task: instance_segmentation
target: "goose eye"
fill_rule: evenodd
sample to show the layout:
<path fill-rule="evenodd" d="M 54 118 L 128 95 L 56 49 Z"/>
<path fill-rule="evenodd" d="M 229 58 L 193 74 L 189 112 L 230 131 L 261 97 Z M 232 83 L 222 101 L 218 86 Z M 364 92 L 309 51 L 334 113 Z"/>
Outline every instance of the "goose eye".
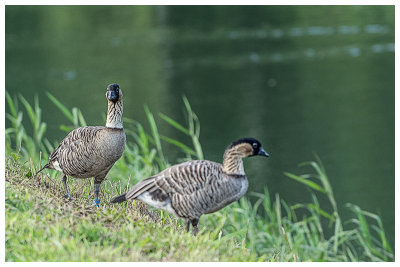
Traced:
<path fill-rule="evenodd" d="M 253 148 L 257 148 L 258 146 L 258 144 L 257 143 L 253 143 Z"/>

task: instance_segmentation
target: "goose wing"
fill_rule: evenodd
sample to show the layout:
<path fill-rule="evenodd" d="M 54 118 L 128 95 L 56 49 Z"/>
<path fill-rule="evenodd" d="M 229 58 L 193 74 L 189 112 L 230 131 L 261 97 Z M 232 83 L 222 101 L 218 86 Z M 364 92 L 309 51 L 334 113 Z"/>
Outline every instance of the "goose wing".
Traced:
<path fill-rule="evenodd" d="M 161 193 L 166 194 L 190 195 L 199 190 L 204 189 L 207 185 L 212 183 L 218 176 L 221 172 L 221 164 L 204 160 L 198 160 L 194 161 L 191 161 L 176 165 L 169 168 L 156 175 L 143 180 L 134 186 L 126 195 L 126 199 L 136 198 L 140 195 L 146 192 L 159 194 Z"/>
<path fill-rule="evenodd" d="M 90 161 L 90 156 L 93 152 L 93 149 L 95 145 L 94 141 L 97 135 L 105 127 L 101 126 L 88 126 L 75 129 L 68 134 L 60 143 L 54 152 L 50 155 L 49 160 L 49 164 L 58 164 L 65 173 L 70 175 L 77 174 L 82 174 L 89 169 L 90 165 L 94 163 Z"/>

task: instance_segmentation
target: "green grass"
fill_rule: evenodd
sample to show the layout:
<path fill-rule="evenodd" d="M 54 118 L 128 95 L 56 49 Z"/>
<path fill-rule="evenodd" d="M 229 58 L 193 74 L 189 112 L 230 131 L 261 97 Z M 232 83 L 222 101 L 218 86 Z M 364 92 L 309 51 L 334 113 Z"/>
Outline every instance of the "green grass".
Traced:
<path fill-rule="evenodd" d="M 195 237 L 183 230 L 185 223 L 171 215 L 147 207 L 139 201 L 113 205 L 109 203 L 111 198 L 125 191 L 136 182 L 153 174 L 170 165 L 187 160 L 204 158 L 199 140 L 200 124 L 186 97 L 184 103 L 186 110 L 186 125 L 160 113 L 157 118 L 146 107 L 149 134 L 141 123 L 124 117 L 124 125 L 128 141 L 124 155 L 113 167 L 101 189 L 101 205 L 98 209 L 91 206 L 93 195 L 93 185 L 91 180 L 68 179 L 72 201 L 65 202 L 59 172 L 46 170 L 37 177 L 32 176 L 45 162 L 57 142 L 52 143 L 45 138 L 46 124 L 41 121 L 41 111 L 37 97 L 33 106 L 22 96 L 12 97 L 6 92 L 9 113 L 5 115 L 12 125 L 6 129 L 6 261 L 394 261 L 394 254 L 387 240 L 380 216 L 363 210 L 353 204 L 346 204 L 353 216 L 345 222 L 340 215 L 328 177 L 320 159 L 300 164 L 308 170 L 306 174 L 283 173 L 286 177 L 300 183 L 303 189 L 310 191 L 310 203 L 286 203 L 278 194 L 271 197 L 266 187 L 263 194 L 247 192 L 257 199 L 252 202 L 246 197 L 216 213 L 202 216 L 199 224 L 201 232 Z M 48 93 L 49 98 L 66 118 L 66 122 L 59 129 L 66 132 L 87 123 L 78 108 L 69 109 Z M 175 140 L 159 133 L 156 119 L 160 119 L 186 136 L 184 140 Z M 174 163 L 169 162 L 163 151 L 163 144 L 173 145 L 182 156 Z M 26 113 L 33 130 L 30 134 L 25 130 L 23 117 Z M 324 197 L 331 206 L 324 210 L 318 202 Z M 18 109 L 21 102 L 24 111 Z"/>

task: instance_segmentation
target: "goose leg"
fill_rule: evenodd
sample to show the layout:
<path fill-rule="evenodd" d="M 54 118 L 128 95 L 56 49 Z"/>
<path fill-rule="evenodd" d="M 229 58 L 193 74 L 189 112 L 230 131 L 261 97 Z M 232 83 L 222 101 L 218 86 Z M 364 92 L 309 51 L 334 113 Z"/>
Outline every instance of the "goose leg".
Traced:
<path fill-rule="evenodd" d="M 95 197 L 93 201 L 93 205 L 97 206 L 98 208 L 99 206 L 100 201 L 99 199 L 100 183 L 96 183 L 96 180 L 94 183 L 94 189 Z"/>
<path fill-rule="evenodd" d="M 195 220 L 191 220 L 191 223 L 193 227 L 193 235 L 196 236 L 198 232 L 198 225 L 199 219 L 193 219 Z"/>
<path fill-rule="evenodd" d="M 189 220 L 187 220 L 186 225 L 186 230 L 188 233 L 190 229 L 190 225 L 191 221 Z"/>
<path fill-rule="evenodd" d="M 63 182 L 64 189 L 66 193 L 66 194 L 63 196 L 69 200 L 71 200 L 71 198 L 67 185 L 66 181 L 67 183 L 67 177 L 68 176 L 64 175 L 62 180 Z"/>

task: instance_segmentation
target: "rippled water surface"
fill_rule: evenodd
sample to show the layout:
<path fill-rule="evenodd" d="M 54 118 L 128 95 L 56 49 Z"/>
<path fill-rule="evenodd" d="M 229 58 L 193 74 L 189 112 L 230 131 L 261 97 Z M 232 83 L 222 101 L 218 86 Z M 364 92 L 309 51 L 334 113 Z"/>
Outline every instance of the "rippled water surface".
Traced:
<path fill-rule="evenodd" d="M 206 158 L 220 162 L 224 149 L 231 141 L 244 136 L 257 137 L 271 155 L 269 159 L 259 158 L 245 159 L 245 166 L 250 182 L 250 191 L 262 191 L 267 184 L 272 196 L 277 193 L 289 203 L 310 201 L 310 194 L 304 187 L 284 176 L 283 171 L 298 173 L 306 171 L 298 167 L 298 163 L 314 159 L 313 152 L 317 153 L 324 163 L 332 184 L 340 209 L 347 214 L 343 204 L 350 202 L 382 216 L 392 244 L 394 239 L 394 8 L 389 6 L 354 7 L 324 6 L 314 7 L 278 6 L 236 7 L 109 7 L 94 6 L 86 7 L 40 7 L 6 6 L 6 89 L 13 94 L 20 92 L 31 101 L 36 93 L 40 98 L 44 121 L 48 122 L 47 139 L 60 140 L 64 135 L 57 126 L 64 120 L 44 93 L 49 91 L 69 106 L 77 106 L 82 110 L 88 123 L 95 125 L 104 124 L 101 114 L 106 111 L 105 88 L 108 83 L 117 82 L 124 91 L 125 115 L 145 123 L 143 105 L 147 104 L 154 113 L 162 112 L 184 123 L 182 95 L 187 96 L 201 123 L 201 141 Z M 160 121 L 160 131 L 169 136 L 178 138 L 189 144 L 188 140 Z M 170 148 L 166 152 L 171 161 L 181 156 Z"/>

